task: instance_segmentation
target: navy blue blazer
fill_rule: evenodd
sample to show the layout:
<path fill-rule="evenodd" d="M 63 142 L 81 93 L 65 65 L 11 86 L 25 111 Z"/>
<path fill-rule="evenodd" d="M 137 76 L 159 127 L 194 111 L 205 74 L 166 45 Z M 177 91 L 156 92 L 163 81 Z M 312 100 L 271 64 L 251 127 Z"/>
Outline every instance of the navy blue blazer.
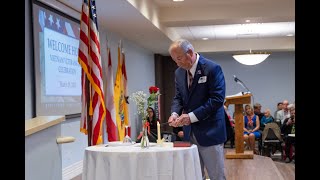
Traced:
<path fill-rule="evenodd" d="M 193 132 L 198 142 L 202 146 L 208 146 L 220 144 L 225 142 L 227 138 L 223 103 L 225 98 L 225 80 L 223 72 L 220 66 L 214 62 L 200 55 L 191 88 L 188 91 L 187 72 L 185 69 L 179 67 L 175 72 L 175 96 L 174 96 L 171 108 L 171 112 L 175 112 L 179 114 L 193 112 L 199 121 L 183 127 L 184 133 L 184 140 L 186 141 L 190 140 L 190 133 Z"/>

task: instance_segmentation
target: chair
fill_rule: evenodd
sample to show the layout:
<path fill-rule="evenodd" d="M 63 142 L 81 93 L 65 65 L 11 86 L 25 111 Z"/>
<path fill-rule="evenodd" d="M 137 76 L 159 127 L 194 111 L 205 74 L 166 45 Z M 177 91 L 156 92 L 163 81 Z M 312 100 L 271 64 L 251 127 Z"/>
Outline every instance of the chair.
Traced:
<path fill-rule="evenodd" d="M 275 148 L 281 152 L 281 154 L 283 154 L 282 149 L 282 144 L 283 140 L 281 136 L 281 131 L 277 123 L 273 122 L 271 123 L 266 124 L 265 128 L 262 134 L 261 150 L 260 154 L 266 156 L 264 155 L 270 156 L 273 149 L 274 148 Z"/>
<path fill-rule="evenodd" d="M 164 138 L 165 142 L 172 142 L 176 141 L 176 135 L 172 132 L 161 132 L 161 137 Z"/>

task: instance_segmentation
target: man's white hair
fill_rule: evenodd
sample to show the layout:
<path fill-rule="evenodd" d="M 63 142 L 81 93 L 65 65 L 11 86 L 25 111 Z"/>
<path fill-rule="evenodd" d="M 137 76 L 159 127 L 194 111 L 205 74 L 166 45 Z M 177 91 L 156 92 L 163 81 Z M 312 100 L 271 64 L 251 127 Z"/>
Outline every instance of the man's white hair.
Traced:
<path fill-rule="evenodd" d="M 287 107 L 288 109 L 295 108 L 295 105 L 293 104 L 289 104 Z"/>

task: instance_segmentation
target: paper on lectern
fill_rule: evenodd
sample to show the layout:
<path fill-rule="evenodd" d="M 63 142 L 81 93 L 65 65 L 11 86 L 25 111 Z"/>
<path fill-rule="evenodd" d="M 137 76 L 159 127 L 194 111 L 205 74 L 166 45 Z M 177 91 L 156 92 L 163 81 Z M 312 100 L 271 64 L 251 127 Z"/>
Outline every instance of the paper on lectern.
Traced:
<path fill-rule="evenodd" d="M 241 96 L 246 94 L 250 94 L 250 92 L 239 92 L 239 93 L 232 95 L 226 96 L 226 98 L 233 97 Z"/>

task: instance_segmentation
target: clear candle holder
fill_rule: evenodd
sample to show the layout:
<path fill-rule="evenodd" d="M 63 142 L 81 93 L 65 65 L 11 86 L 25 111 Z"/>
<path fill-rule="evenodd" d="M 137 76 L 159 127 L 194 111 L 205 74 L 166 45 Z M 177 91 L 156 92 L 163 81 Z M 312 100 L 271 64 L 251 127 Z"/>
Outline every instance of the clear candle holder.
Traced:
<path fill-rule="evenodd" d="M 146 149 L 149 148 L 150 144 L 148 136 L 148 131 L 146 127 L 143 127 L 141 140 L 141 144 L 140 144 L 142 149 Z"/>
<path fill-rule="evenodd" d="M 132 144 L 132 140 L 128 134 L 128 126 L 125 126 L 125 133 L 126 135 L 123 140 L 123 143 L 128 143 Z"/>

